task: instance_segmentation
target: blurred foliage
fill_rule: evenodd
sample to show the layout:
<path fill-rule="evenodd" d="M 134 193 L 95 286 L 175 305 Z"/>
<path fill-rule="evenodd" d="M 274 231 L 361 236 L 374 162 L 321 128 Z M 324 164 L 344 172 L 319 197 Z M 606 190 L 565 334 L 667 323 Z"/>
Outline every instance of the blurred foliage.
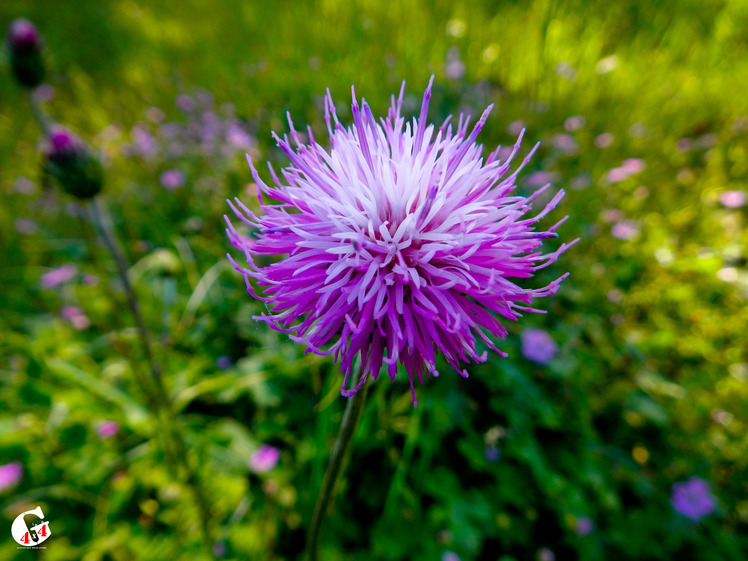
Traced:
<path fill-rule="evenodd" d="M 72 0 L 62 3 L 6 0 L 0 6 L 0 26 L 21 15 L 36 22 L 45 39 L 49 86 L 41 92 L 46 110 L 86 138 L 104 156 L 108 214 L 132 264 L 131 271 L 177 410 L 176 422 L 210 503 L 210 530 L 225 557 L 260 560 L 300 559 L 309 519 L 343 409 L 339 375 L 330 359 L 311 355 L 251 319 L 261 308 L 222 257 L 229 248 L 223 229 L 226 196 L 252 200 L 244 152 L 215 136 L 206 147 L 204 129 L 240 126 L 255 161 L 286 162 L 269 133 L 287 131 L 285 111 L 325 138 L 321 96 L 329 86 L 345 121 L 351 83 L 381 115 L 403 79 L 407 79 L 407 110 L 413 113 L 430 74 L 437 75 L 431 119 L 497 104 L 480 138 L 487 147 L 513 143 L 520 119 L 528 128 L 525 145 L 543 141 L 524 175 L 522 190 L 547 177 L 569 192 L 556 216 L 570 215 L 561 237 L 583 241 L 533 284 L 572 271 L 558 294 L 544 302 L 548 315 L 524 318 L 500 345 L 511 357 L 472 367 L 469 380 L 447 372 L 418 389 L 419 407 L 412 409 L 407 382 L 376 382 L 356 437 L 348 471 L 322 536 L 324 560 L 435 560 L 452 551 L 464 561 L 541 559 L 549 548 L 558 559 L 748 559 L 748 404 L 746 208 L 720 204 L 723 192 L 748 190 L 748 3 L 739 0 L 633 2 L 567 1 L 244 2 Z M 163 426 L 135 379 L 147 370 L 114 268 L 77 203 L 41 183 L 38 133 L 23 92 L 10 82 L 7 59 L 1 58 L 0 77 L 0 465 L 19 460 L 25 469 L 20 484 L 0 491 L 0 512 L 7 529 L 17 513 L 42 504 L 54 534 L 38 557 L 51 560 L 203 559 L 213 547 L 201 542 L 190 482 L 166 465 Z M 710 480 L 718 510 L 698 523 L 672 510 L 671 486 L 694 475 Z M 547 329 L 561 348 L 547 367 L 525 361 L 519 350 L 519 332 L 528 325 Z M 248 457 L 264 443 L 281 449 L 280 463 L 267 473 L 250 473 Z M 49 289 L 39 284 L 41 275 L 70 262 L 79 269 L 74 280 Z M 2 559 L 26 559 L 7 533 L 0 543 Z M 109 439 L 96 433 L 101 420 L 116 421 L 121 430 Z M 163 173 L 177 170 L 185 185 L 166 189 Z M 185 94 L 201 107 L 187 112 L 176 103 Z M 574 529 L 587 517 L 594 527 L 583 536 Z M 76 321 L 64 308 L 76 308 L 89 322 Z"/>

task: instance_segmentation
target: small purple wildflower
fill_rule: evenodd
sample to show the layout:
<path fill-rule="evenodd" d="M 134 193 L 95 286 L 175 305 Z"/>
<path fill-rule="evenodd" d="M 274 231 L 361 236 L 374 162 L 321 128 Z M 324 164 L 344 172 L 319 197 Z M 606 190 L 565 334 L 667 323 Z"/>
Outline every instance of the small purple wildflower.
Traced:
<path fill-rule="evenodd" d="M 677 141 L 676 146 L 679 152 L 683 153 L 688 151 L 692 149 L 693 143 L 690 138 L 682 138 Z"/>
<path fill-rule="evenodd" d="M 486 446 L 484 451 L 484 455 L 487 461 L 491 463 L 495 463 L 499 461 L 501 454 L 500 450 L 495 446 Z"/>
<path fill-rule="evenodd" d="M 33 195 L 36 191 L 36 183 L 29 179 L 25 177 L 18 177 L 14 183 L 13 186 L 14 191 L 26 195 Z"/>
<path fill-rule="evenodd" d="M 185 177 L 182 171 L 176 169 L 172 169 L 164 172 L 160 176 L 160 182 L 163 187 L 169 190 L 173 190 L 183 186 L 185 182 Z"/>
<path fill-rule="evenodd" d="M 14 462 L 0 466 L 0 491 L 14 486 L 21 480 L 23 473 L 23 465 L 19 462 Z"/>
<path fill-rule="evenodd" d="M 573 136 L 567 133 L 560 134 L 557 134 L 552 137 L 551 141 L 554 146 L 566 154 L 571 156 L 576 154 L 578 152 L 579 146 Z"/>
<path fill-rule="evenodd" d="M 71 323 L 71 324 L 75 329 L 80 330 L 87 329 L 90 325 L 90 320 L 85 315 L 82 309 L 76 306 L 63 306 L 60 312 L 61 317 Z"/>
<path fill-rule="evenodd" d="M 270 168 L 275 187 L 267 186 L 249 160 L 263 214 L 259 217 L 237 199 L 229 203 L 236 216 L 256 230 L 256 239 L 248 240 L 226 218 L 228 235 L 234 246 L 243 251 L 248 267 L 230 261 L 245 277 L 249 291 L 255 295 L 254 280 L 264 291 L 269 313 L 255 317 L 319 354 L 333 354 L 344 375 L 341 393 L 348 397 L 360 389 L 369 375 L 377 377 L 384 362 L 393 383 L 399 362 L 407 372 L 415 405 L 414 378 L 422 384 L 424 372 L 437 377 L 436 356 L 441 351 L 449 365 L 466 378 L 460 362 L 485 362 L 488 352 L 476 352 L 476 339 L 505 357 L 485 332 L 503 340 L 508 333 L 497 317 L 516 321 L 522 312 L 540 312 L 530 306 L 533 299 L 554 294 L 567 273 L 539 289 L 522 288 L 509 279 L 527 278 L 553 262 L 575 242 L 565 243 L 549 254 L 539 252 L 544 240 L 557 237 L 556 231 L 565 218 L 546 231 L 536 231 L 535 225 L 559 203 L 565 192 L 559 191 L 535 217 L 524 217 L 547 186 L 526 197 L 515 194 L 517 175 L 535 151 L 535 147 L 515 171 L 510 171 L 511 160 L 519 149 L 522 132 L 506 162 L 498 160 L 498 148 L 483 160 L 482 147 L 475 142 L 489 115 L 491 105 L 470 131 L 470 118 L 461 114 L 455 129 L 448 118 L 439 128 L 427 121 L 433 76 L 423 98 L 419 118 L 407 123 L 401 115 L 404 83 L 385 120 L 376 121 L 367 102 L 352 101 L 353 125 L 346 129 L 338 120 L 329 90 L 325 100 L 325 114 L 331 145 L 329 152 L 316 142 L 309 127 L 309 144 L 302 144 L 289 116 L 291 139 L 274 137 L 291 162 L 280 177 Z M 353 390 L 346 387 L 357 354 L 361 354 L 363 371 Z M 257 266 L 252 257 L 268 255 L 288 256 L 266 267 Z M 280 202 L 271 205 L 264 196 Z"/>
<path fill-rule="evenodd" d="M 39 229 L 38 223 L 32 219 L 23 217 L 25 218 L 17 218 L 14 224 L 17 232 L 25 235 L 29 235 L 37 233 Z"/>
<path fill-rule="evenodd" d="M 611 231 L 612 236 L 621 240 L 632 240 L 639 236 L 639 229 L 634 222 L 627 220 L 621 220 L 612 226 Z"/>
<path fill-rule="evenodd" d="M 556 557 L 554 553 L 551 549 L 545 547 L 538 550 L 536 555 L 537 561 L 555 561 Z"/>
<path fill-rule="evenodd" d="M 441 557 L 441 561 L 461 561 L 460 557 L 455 553 L 450 551 L 447 551 L 443 553 Z"/>
<path fill-rule="evenodd" d="M 34 98 L 41 103 L 45 103 L 51 101 L 56 96 L 56 91 L 54 87 L 49 84 L 43 83 L 36 88 L 33 93 Z"/>
<path fill-rule="evenodd" d="M 631 176 L 640 172 L 646 167 L 645 163 L 643 160 L 636 158 L 631 158 L 626 160 L 619 166 L 608 171 L 606 178 L 611 183 L 617 183 L 623 181 Z"/>
<path fill-rule="evenodd" d="M 525 121 L 519 120 L 515 120 L 508 125 L 507 130 L 508 133 L 514 136 L 519 136 L 523 132 L 526 127 Z"/>
<path fill-rule="evenodd" d="M 674 484 L 672 488 L 672 497 L 671 501 L 674 508 L 677 512 L 694 521 L 697 521 L 713 513 L 716 507 L 716 502 L 714 497 L 711 493 L 709 483 L 703 479 L 698 477 L 693 477 L 686 481 Z"/>
<path fill-rule="evenodd" d="M 144 158 L 149 158 L 153 156 L 158 152 L 159 146 L 157 141 L 145 125 L 141 124 L 133 125 L 131 132 L 133 139 L 135 148 L 138 155 Z"/>
<path fill-rule="evenodd" d="M 238 122 L 232 122 L 229 126 L 226 132 L 226 139 L 231 146 L 245 150 L 253 146 L 254 140 L 252 136 L 248 134 Z"/>
<path fill-rule="evenodd" d="M 745 206 L 748 199 L 744 191 L 736 190 L 730 190 L 723 192 L 720 196 L 720 203 L 724 206 L 728 208 L 739 208 Z"/>
<path fill-rule="evenodd" d="M 611 145 L 614 140 L 614 136 L 610 133 L 606 132 L 601 134 L 596 137 L 594 142 L 596 147 L 601 148 L 605 148 Z"/>
<path fill-rule="evenodd" d="M 541 187 L 554 181 L 558 178 L 558 174 L 549 171 L 545 171 L 541 170 L 532 173 L 525 177 L 525 182 L 526 186 L 533 188 Z"/>
<path fill-rule="evenodd" d="M 580 536 L 585 536 L 590 534 L 594 529 L 594 524 L 592 520 L 588 517 L 581 517 L 576 520 L 575 529 L 575 533 Z"/>
<path fill-rule="evenodd" d="M 453 46 L 448 50 L 444 69 L 446 77 L 452 80 L 461 80 L 465 74 L 466 68 L 460 57 L 460 53 L 459 48 Z"/>
<path fill-rule="evenodd" d="M 78 274 L 78 270 L 76 266 L 72 264 L 66 264 L 52 270 L 42 275 L 40 281 L 40 285 L 44 288 L 51 288 L 65 283 L 70 281 Z"/>
<path fill-rule="evenodd" d="M 196 104 L 194 100 L 191 96 L 184 94 L 177 96 L 176 104 L 178 108 L 184 112 L 187 113 L 194 111 L 196 108 Z"/>
<path fill-rule="evenodd" d="M 226 541 L 222 539 L 217 541 L 216 541 L 213 547 L 213 552 L 215 556 L 220 558 L 224 557 L 227 551 Z"/>
<path fill-rule="evenodd" d="M 558 346 L 547 332 L 539 329 L 527 328 L 521 333 L 521 344 L 522 342 L 521 352 L 526 359 L 543 365 L 546 364 L 558 354 Z"/>
<path fill-rule="evenodd" d="M 586 124 L 586 120 L 584 116 L 580 115 L 576 115 L 566 119 L 564 123 L 564 127 L 568 132 L 572 132 L 583 128 Z"/>
<path fill-rule="evenodd" d="M 268 445 L 263 445 L 250 456 L 249 465 L 250 472 L 259 473 L 264 473 L 273 469 L 276 465 L 280 457 L 280 451 L 278 448 Z"/>
<path fill-rule="evenodd" d="M 231 358 L 225 355 L 218 358 L 215 363 L 216 367 L 220 369 L 225 369 L 229 368 L 232 364 Z"/>
<path fill-rule="evenodd" d="M 635 174 L 640 172 L 644 170 L 646 165 L 643 159 L 637 158 L 628 158 L 622 163 L 621 168 L 630 174 Z"/>
<path fill-rule="evenodd" d="M 97 423 L 95 427 L 96 432 L 101 439 L 104 440 L 108 439 L 116 435 L 120 431 L 120 426 L 117 422 L 109 420 L 104 420 Z"/>

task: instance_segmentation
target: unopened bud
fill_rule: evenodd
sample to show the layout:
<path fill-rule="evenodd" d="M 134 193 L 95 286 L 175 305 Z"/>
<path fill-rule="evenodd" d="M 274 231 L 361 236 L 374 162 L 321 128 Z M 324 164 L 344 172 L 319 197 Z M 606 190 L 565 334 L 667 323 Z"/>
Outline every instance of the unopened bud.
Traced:
<path fill-rule="evenodd" d="M 101 190 L 103 182 L 103 169 L 100 162 L 80 139 L 67 129 L 59 127 L 53 130 L 44 149 L 44 170 L 47 175 L 55 179 L 66 192 L 80 199 L 87 199 L 93 197 Z"/>
<path fill-rule="evenodd" d="M 7 39 L 11 68 L 14 76 L 21 84 L 29 88 L 33 88 L 41 84 L 44 77 L 44 67 L 41 53 L 43 44 L 41 37 L 33 23 L 25 19 L 17 19 L 11 23 L 8 30 Z"/>

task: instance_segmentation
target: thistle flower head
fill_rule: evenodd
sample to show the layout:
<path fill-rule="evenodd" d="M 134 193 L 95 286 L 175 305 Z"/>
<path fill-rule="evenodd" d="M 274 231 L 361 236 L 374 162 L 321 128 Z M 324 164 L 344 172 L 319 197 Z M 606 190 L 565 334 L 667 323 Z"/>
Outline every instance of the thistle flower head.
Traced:
<path fill-rule="evenodd" d="M 20 18 L 13 21 L 9 26 L 6 39 L 8 45 L 12 72 L 16 79 L 24 86 L 31 88 L 38 86 L 42 82 L 44 75 L 44 67 L 41 53 L 43 45 L 41 37 L 33 22 Z"/>
<path fill-rule="evenodd" d="M 40 50 L 42 46 L 42 41 L 37 29 L 32 22 L 24 18 L 20 18 L 13 21 L 9 27 L 7 39 L 9 46 L 13 49 L 25 49 L 29 50 L 34 49 Z"/>
<path fill-rule="evenodd" d="M 57 126 L 53 129 L 43 149 L 45 173 L 56 180 L 65 191 L 80 199 L 88 199 L 99 193 L 103 184 L 103 171 L 100 161 L 91 152 L 84 142 L 66 128 Z"/>
<path fill-rule="evenodd" d="M 353 125 L 346 128 L 339 122 L 329 90 L 325 99 L 325 116 L 330 139 L 328 151 L 315 141 L 311 128 L 307 128 L 308 143 L 303 143 L 289 116 L 290 137 L 274 137 L 291 162 L 279 175 L 270 167 L 274 187 L 265 183 L 249 161 L 263 212 L 259 217 L 237 199 L 229 203 L 236 216 L 255 230 L 253 239 L 241 235 L 227 218 L 229 239 L 245 255 L 247 266 L 233 265 L 244 274 L 249 291 L 266 302 L 268 312 L 256 317 L 317 354 L 334 354 L 345 376 L 341 394 L 353 395 L 370 377 L 377 377 L 383 364 L 393 382 L 399 362 L 407 373 L 415 406 L 414 378 L 422 384 L 424 374 L 438 375 L 435 361 L 439 353 L 465 378 L 468 374 L 459 363 L 485 361 L 487 353 L 476 350 L 477 340 L 506 357 L 490 337 L 504 338 L 508 332 L 498 319 L 515 320 L 529 310 L 532 299 L 553 294 L 566 274 L 542 288 L 524 288 L 512 280 L 531 278 L 536 271 L 554 262 L 571 243 L 545 255 L 539 249 L 545 239 L 556 237 L 558 223 L 546 231 L 536 231 L 536 224 L 558 204 L 564 192 L 557 193 L 537 215 L 527 216 L 533 202 L 548 186 L 527 197 L 514 194 L 517 175 L 532 153 L 512 172 L 510 165 L 520 146 L 521 134 L 506 162 L 498 160 L 499 148 L 483 159 L 481 146 L 475 142 L 491 110 L 490 106 L 471 129 L 469 116 L 461 115 L 454 126 L 449 117 L 439 128 L 426 121 L 433 78 L 425 92 L 419 117 L 408 122 L 401 114 L 404 84 L 384 119 L 376 120 L 364 99 L 360 105 L 353 92 Z M 353 390 L 346 387 L 357 354 L 361 353 L 362 373 Z M 253 261 L 256 256 L 283 256 L 264 268 Z M 256 295 L 258 286 L 265 295 Z"/>

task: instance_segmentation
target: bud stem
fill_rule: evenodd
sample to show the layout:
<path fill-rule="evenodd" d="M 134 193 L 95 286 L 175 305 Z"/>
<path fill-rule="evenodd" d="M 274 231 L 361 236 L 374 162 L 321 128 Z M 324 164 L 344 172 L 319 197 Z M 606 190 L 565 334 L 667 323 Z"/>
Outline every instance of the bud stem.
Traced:
<path fill-rule="evenodd" d="M 27 92 L 31 109 L 34 116 L 45 137 L 49 137 L 51 133 L 51 126 L 39 104 L 38 100 L 34 96 L 34 90 L 30 89 Z"/>
<path fill-rule="evenodd" d="M 210 519 L 209 504 L 197 476 L 196 472 L 190 464 L 183 436 L 176 425 L 172 422 L 173 418 L 172 402 L 166 390 L 160 368 L 153 354 L 150 336 L 140 310 L 138 301 L 127 274 L 127 263 L 114 235 L 107 226 L 97 196 L 90 200 L 91 217 L 104 243 L 114 259 L 118 274 L 125 290 L 128 306 L 134 318 L 146 359 L 151 369 L 152 379 L 156 392 L 155 399 L 151 399 L 153 405 L 159 414 L 166 438 L 165 451 L 166 458 L 178 473 L 178 464 L 181 463 L 184 471 L 186 483 L 192 492 L 199 514 L 203 544 L 212 551 L 210 547 L 212 540 L 209 521 Z M 168 440 L 172 445 L 174 450 L 168 450 Z"/>
<path fill-rule="evenodd" d="M 307 544 L 308 557 L 309 561 L 319 561 L 319 536 L 323 522 L 326 516 L 329 504 L 334 496 L 335 486 L 338 479 L 342 472 L 355 431 L 361 417 L 364 407 L 369 385 L 368 383 L 364 383 L 362 388 L 347 399 L 346 406 L 338 435 L 333 450 L 332 455 L 321 485 L 308 535 Z M 354 381 L 360 371 L 360 361 L 354 369 Z"/>

